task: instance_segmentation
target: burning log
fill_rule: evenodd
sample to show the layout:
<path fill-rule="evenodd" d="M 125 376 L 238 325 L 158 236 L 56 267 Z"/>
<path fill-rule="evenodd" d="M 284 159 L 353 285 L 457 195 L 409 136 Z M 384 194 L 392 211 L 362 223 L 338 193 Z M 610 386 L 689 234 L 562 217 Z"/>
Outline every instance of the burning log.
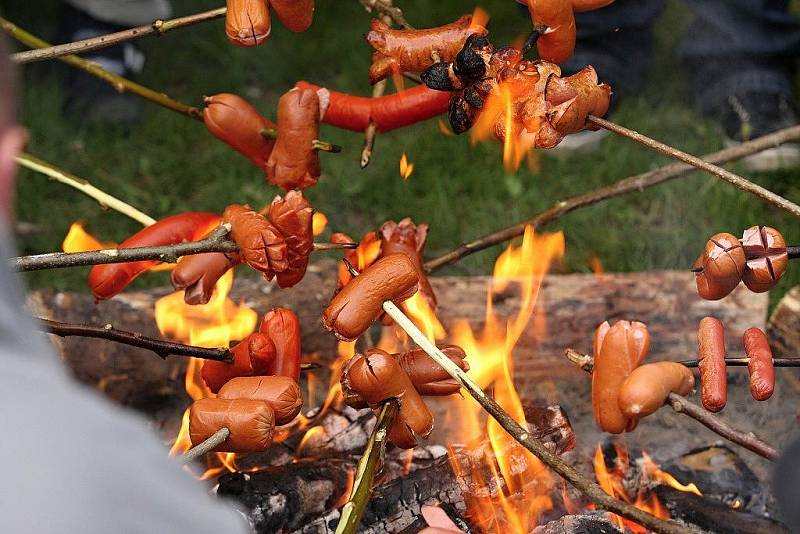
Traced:
<path fill-rule="evenodd" d="M 532 534 L 580 534 L 584 533 L 613 534 L 622 534 L 622 532 L 607 519 L 608 514 L 599 512 L 579 515 L 568 515 L 547 523 L 536 528 Z"/>

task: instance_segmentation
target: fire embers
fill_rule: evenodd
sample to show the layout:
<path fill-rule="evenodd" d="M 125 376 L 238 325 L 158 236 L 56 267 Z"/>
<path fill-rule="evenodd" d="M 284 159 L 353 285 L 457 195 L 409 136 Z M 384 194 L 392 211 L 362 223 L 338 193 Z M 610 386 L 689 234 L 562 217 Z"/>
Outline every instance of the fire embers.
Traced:
<path fill-rule="evenodd" d="M 703 298 L 709 300 L 717 300 L 729 295 L 742 280 L 751 291 L 764 292 L 774 287 L 786 271 L 789 259 L 786 243 L 780 232 L 773 228 L 753 226 L 745 231 L 741 241 L 730 233 L 721 233 L 713 235 L 706 244 L 703 254 L 696 260 L 693 269 L 695 271 L 698 294 Z"/>
<path fill-rule="evenodd" d="M 553 148 L 567 135 L 587 128 L 586 120 L 589 115 L 602 116 L 607 112 L 610 101 L 611 89 L 607 84 L 600 84 L 595 70 L 590 66 L 569 77 L 562 77 L 558 66 L 551 62 L 526 60 L 518 49 L 504 48 L 495 51 L 493 46 L 485 37 L 471 36 L 452 64 L 437 63 L 421 74 L 423 81 L 431 88 L 455 92 L 451 98 L 448 117 L 454 132 L 460 134 L 479 124 L 481 131 L 490 131 L 498 140 L 505 141 L 509 135 L 531 148 Z"/>
<path fill-rule="evenodd" d="M 398 354 L 390 354 L 378 349 L 371 349 L 364 355 L 356 354 L 344 368 L 341 379 L 342 389 L 347 403 L 352 406 L 362 408 L 366 406 L 377 408 L 380 403 L 390 398 L 397 398 L 401 401 L 399 413 L 389 430 L 389 439 L 400 448 L 414 448 L 418 443 L 418 438 L 426 438 L 433 429 L 433 417 L 420 395 L 448 395 L 458 392 L 460 386 L 425 353 L 419 350 Z M 468 369 L 463 350 L 456 346 L 444 346 L 443 351 L 464 370 Z"/>
<path fill-rule="evenodd" d="M 481 24 L 473 24 L 473 16 L 465 15 L 452 23 L 434 28 L 416 30 L 410 29 L 395 30 L 376 18 L 371 21 L 370 30 L 365 36 L 367 41 L 375 50 L 369 72 L 370 82 L 373 84 L 394 74 L 400 74 L 405 71 L 412 72 L 420 72 L 431 66 L 435 61 L 437 55 L 440 61 L 452 62 L 470 35 L 486 35 L 486 30 Z"/>
<path fill-rule="evenodd" d="M 650 337 L 645 324 L 639 322 L 619 321 L 612 326 L 606 321 L 597 328 L 594 339 L 594 365 L 592 373 L 592 400 L 595 419 L 599 427 L 604 431 L 617 434 L 626 431 L 631 431 L 636 427 L 639 418 L 651 414 L 663 405 L 670 393 L 686 395 L 694 388 L 694 378 L 690 370 L 684 366 L 673 362 L 660 362 L 640 365 L 649 351 Z"/>
<path fill-rule="evenodd" d="M 321 174 L 320 162 L 318 152 L 314 147 L 314 142 L 319 138 L 319 127 L 321 115 L 319 99 L 315 90 L 293 88 L 281 97 L 278 104 L 278 135 L 275 146 L 266 163 L 267 178 L 270 183 L 287 191 L 294 189 L 304 189 L 316 184 Z"/>
<path fill-rule="evenodd" d="M 271 22 L 269 8 L 271 4 L 278 17 L 286 28 L 294 32 L 304 32 L 312 22 L 315 5 L 313 0 L 227 0 L 226 22 L 225 26 L 226 34 L 230 42 L 240 47 L 252 47 L 260 45 L 269 38 L 271 31 Z"/>
<path fill-rule="evenodd" d="M 701 397 L 704 408 L 713 412 L 720 412 L 727 404 L 727 372 L 725 338 L 725 327 L 721 321 L 712 317 L 705 317 L 700 321 L 698 329 L 698 364 L 701 380 Z M 752 326 L 743 334 L 743 344 L 748 362 L 751 396 L 758 401 L 768 400 L 774 392 L 775 378 L 773 356 L 766 334 L 758 328 Z"/>

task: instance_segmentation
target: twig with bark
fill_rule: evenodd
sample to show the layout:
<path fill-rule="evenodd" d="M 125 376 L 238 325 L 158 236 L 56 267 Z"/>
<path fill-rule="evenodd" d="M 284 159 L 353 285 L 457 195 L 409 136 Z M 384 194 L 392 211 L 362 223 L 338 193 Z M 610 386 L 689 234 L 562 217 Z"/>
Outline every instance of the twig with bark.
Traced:
<path fill-rule="evenodd" d="M 14 270 L 22 272 L 50 269 L 152 260 L 167 263 L 174 263 L 182 256 L 214 252 L 230 253 L 238 251 L 237 245 L 226 237 L 230 229 L 229 223 L 223 223 L 206 238 L 201 240 L 170 245 L 126 248 L 115 248 L 93 251 L 69 253 L 58 252 L 10 258 L 10 265 Z M 314 251 L 322 251 L 353 248 L 357 247 L 357 243 L 314 243 Z"/>
<path fill-rule="evenodd" d="M 534 437 L 505 411 L 494 399 L 490 397 L 459 367 L 451 360 L 391 301 L 385 301 L 382 308 L 408 336 L 454 379 L 505 429 L 508 434 L 545 464 L 577 489 L 598 507 L 617 514 L 638 523 L 654 532 L 664 534 L 687 534 L 692 531 L 671 521 L 666 521 L 607 494 L 595 483 L 580 473 L 547 448 L 542 441 Z M 359 274 L 350 263 L 345 260 L 348 269 L 355 277 Z"/>
<path fill-rule="evenodd" d="M 229 349 L 217 348 L 209 348 L 183 344 L 166 340 L 147 337 L 141 334 L 115 329 L 111 323 L 99 326 L 61 322 L 42 318 L 34 318 L 37 328 L 45 332 L 62 337 L 69 337 L 73 336 L 103 339 L 152 351 L 163 360 L 172 355 L 185 356 L 209 360 L 228 362 L 233 361 Z"/>
<path fill-rule="evenodd" d="M 425 263 L 426 272 L 431 272 L 448 265 L 452 264 L 469 255 L 520 236 L 524 233 L 525 227 L 529 225 L 536 229 L 580 208 L 593 205 L 612 198 L 646 189 L 686 175 L 695 170 L 694 166 L 681 163 L 673 163 L 648 172 L 628 177 L 608 186 L 603 187 L 556 202 L 554 206 L 531 218 L 473 240 Z M 728 163 L 774 147 L 790 141 L 800 139 L 800 126 L 792 126 L 741 144 L 736 146 L 708 154 L 703 157 L 708 163 L 719 164 Z"/>
<path fill-rule="evenodd" d="M 202 112 L 199 108 L 187 105 L 172 98 L 163 93 L 154 90 L 103 69 L 100 65 L 75 55 L 65 55 L 57 59 L 84 71 L 108 83 L 116 90 L 121 93 L 128 92 L 135 94 L 171 110 L 202 121 Z M 27 46 L 38 49 L 47 48 L 52 45 L 3 18 L 0 18 L 0 26 L 11 36 Z"/>
<path fill-rule="evenodd" d="M 186 451 L 182 457 L 183 463 L 188 463 L 210 452 L 225 441 L 230 435 L 230 430 L 226 427 L 222 427 L 208 438 L 202 442 Z"/>
<path fill-rule="evenodd" d="M 388 440 L 388 430 L 399 410 L 399 399 L 392 398 L 387 400 L 382 407 L 363 454 L 358 463 L 350 496 L 341 511 L 340 519 L 336 529 L 336 534 L 355 534 L 372 493 L 373 480 L 383 461 L 386 444 Z"/>
<path fill-rule="evenodd" d="M 358 0 L 367 11 L 371 13 L 375 11 L 381 15 L 390 19 L 397 25 L 405 29 L 414 29 L 406 20 L 401 9 L 393 5 L 392 0 Z"/>
<path fill-rule="evenodd" d="M 150 24 L 136 27 L 112 33 L 72 42 L 29 51 L 20 52 L 11 55 L 11 60 L 18 64 L 22 64 L 58 58 L 66 55 L 86 53 L 152 35 L 161 35 L 175 29 L 217 19 L 225 16 L 227 10 L 225 6 L 211 10 L 168 20 L 156 20 Z"/>
<path fill-rule="evenodd" d="M 640 133 L 604 119 L 589 115 L 586 122 L 602 128 L 618 135 L 628 138 L 662 154 L 689 164 L 698 169 L 716 176 L 742 190 L 758 197 L 772 205 L 788 212 L 796 217 L 800 217 L 800 206 L 767 189 L 760 186 L 736 174 L 695 156 L 653 139 Z"/>
<path fill-rule="evenodd" d="M 694 403 L 685 398 L 670 392 L 665 406 L 669 406 L 675 411 L 686 415 L 697 421 L 722 437 L 747 449 L 762 457 L 772 461 L 776 460 L 779 452 L 773 447 L 759 438 L 753 432 L 745 432 L 735 428 L 728 423 Z M 586 355 L 572 349 L 566 349 L 565 355 L 569 361 L 573 363 L 586 372 L 591 374 L 593 368 L 594 360 L 592 356 Z"/>
<path fill-rule="evenodd" d="M 74 188 L 94 199 L 103 207 L 107 207 L 125 215 L 145 226 L 153 225 L 157 221 L 141 211 L 92 185 L 89 181 L 67 172 L 45 161 L 23 152 L 16 158 L 20 165 L 24 167 L 43 174 L 59 182 Z"/>

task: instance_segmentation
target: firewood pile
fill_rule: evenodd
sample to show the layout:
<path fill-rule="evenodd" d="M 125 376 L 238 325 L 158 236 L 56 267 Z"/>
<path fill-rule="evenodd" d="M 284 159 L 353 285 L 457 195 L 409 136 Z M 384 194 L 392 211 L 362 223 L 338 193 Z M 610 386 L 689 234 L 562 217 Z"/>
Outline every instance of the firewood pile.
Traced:
<path fill-rule="evenodd" d="M 234 46 L 258 47 L 269 39 L 272 13 L 291 31 L 306 32 L 313 22 L 314 1 L 228 2 L 228 7 L 55 47 L 4 19 L 2 29 L 32 50 L 13 55 L 18 64 L 55 58 L 128 92 L 202 123 L 209 133 L 249 160 L 280 193 L 263 206 L 232 204 L 212 212 L 185 212 L 157 219 L 47 162 L 23 153 L 20 163 L 81 191 L 144 227 L 113 247 L 75 225 L 65 241 L 64 251 L 10 259 L 16 271 L 92 266 L 86 281 L 92 295 L 51 291 L 31 292 L 27 304 L 76 377 L 116 401 L 146 413 L 188 471 L 212 483 L 217 495 L 240 503 L 255 532 L 541 532 L 783 532 L 764 480 L 792 432 L 796 384 L 781 368 L 797 366 L 796 292 L 789 293 L 766 328 L 767 295 L 800 254 L 775 227 L 762 226 L 711 235 L 694 265 L 683 271 L 624 274 L 547 275 L 564 254 L 565 235 L 540 228 L 574 210 L 663 183 L 699 168 L 781 210 L 800 217 L 800 205 L 718 166 L 800 136 L 798 126 L 698 158 L 605 119 L 612 89 L 591 65 L 568 77 L 560 71 L 575 45 L 575 12 L 602 8 L 611 1 L 529 0 L 530 36 L 521 48 L 495 46 L 480 8 L 445 26 L 415 30 L 392 0 L 360 0 L 375 15 L 365 39 L 372 49 L 371 96 L 355 96 L 300 80 L 279 98 L 273 122 L 238 94 L 209 95 L 198 108 L 111 73 L 75 54 L 225 16 L 225 33 Z M 426 258 L 427 223 L 410 219 L 378 221 L 358 239 L 332 230 L 303 192 L 324 178 L 322 167 L 342 147 L 320 137 L 320 123 L 364 133 L 361 168 L 369 163 L 378 134 L 445 114 L 454 133 L 503 142 L 504 164 L 513 169 L 533 149 L 549 149 L 582 130 L 604 129 L 680 161 L 558 202 L 551 209 L 463 244 L 436 258 Z M 434 277 L 430 274 L 469 255 L 516 238 L 497 259 L 492 277 Z M 142 292 L 127 289 L 136 277 L 170 268 L 173 288 Z M 261 274 L 260 280 L 233 277 L 236 270 Z M 385 95 L 389 78 L 399 91 Z M 404 77 L 419 83 L 406 89 Z"/>

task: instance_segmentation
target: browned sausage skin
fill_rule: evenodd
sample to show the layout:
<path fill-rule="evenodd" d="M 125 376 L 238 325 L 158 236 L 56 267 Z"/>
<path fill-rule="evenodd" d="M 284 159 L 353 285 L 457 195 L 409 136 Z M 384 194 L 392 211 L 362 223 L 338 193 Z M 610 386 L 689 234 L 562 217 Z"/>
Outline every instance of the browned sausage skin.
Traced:
<path fill-rule="evenodd" d="M 429 228 L 427 224 L 415 225 L 410 218 L 404 218 L 399 223 L 394 221 L 387 221 L 380 227 L 381 247 L 381 254 L 385 256 L 397 253 L 405 254 L 413 263 L 416 269 L 419 280 L 419 291 L 431 309 L 435 311 L 437 303 L 434 291 L 427 277 L 423 264 L 424 249 Z"/>
<path fill-rule="evenodd" d="M 417 291 L 418 277 L 413 263 L 404 254 L 395 254 L 381 258 L 342 288 L 333 298 L 324 312 L 322 319 L 324 327 L 335 334 L 340 339 L 350 342 L 359 336 L 381 315 L 383 302 L 392 300 L 396 304 L 410 297 Z"/>
<path fill-rule="evenodd" d="M 622 383 L 641 362 L 649 351 L 650 339 L 646 326 L 640 322 L 619 321 L 610 327 L 605 323 L 599 326 L 595 334 L 596 351 L 592 376 L 592 401 L 595 420 L 604 432 L 617 433 L 632 429 L 637 422 L 623 414 L 619 407 L 618 397 Z"/>
<path fill-rule="evenodd" d="M 752 327 L 745 331 L 743 338 L 745 353 L 748 359 L 748 369 L 750 376 L 750 386 L 752 397 L 759 402 L 769 399 L 774 392 L 775 380 L 775 373 L 772 353 L 767 337 L 764 332 L 756 327 Z"/>
<path fill-rule="evenodd" d="M 753 226 L 745 231 L 742 240 L 743 249 L 747 257 L 746 268 L 742 280 L 749 289 L 754 292 L 765 292 L 775 286 L 784 274 L 788 266 L 788 253 L 786 243 L 781 233 L 774 228 Z"/>
<path fill-rule="evenodd" d="M 231 224 L 230 238 L 238 245 L 240 258 L 253 268 L 263 273 L 266 279 L 271 280 L 277 272 L 285 272 L 288 268 L 288 250 L 283 236 L 270 221 L 246 205 L 233 204 L 227 207 L 223 214 L 223 221 Z"/>
<path fill-rule="evenodd" d="M 727 401 L 727 381 L 725 357 L 726 353 L 724 335 L 724 325 L 718 319 L 711 317 L 705 317 L 700 321 L 698 332 L 699 367 L 701 379 L 701 394 L 703 406 L 709 411 L 717 412 L 723 409 Z"/>
<path fill-rule="evenodd" d="M 225 27 L 226 34 L 230 42 L 237 46 L 246 47 L 258 46 L 267 40 L 271 32 L 271 23 L 267 0 L 227 0 L 227 7 Z"/>
<path fill-rule="evenodd" d="M 217 282 L 227 271 L 237 265 L 240 261 L 237 253 L 219 253 L 213 252 L 182 257 L 171 274 L 171 280 L 173 287 L 177 290 L 184 290 L 184 301 L 191 305 L 206 304 L 210 300 Z"/>
<path fill-rule="evenodd" d="M 230 435 L 225 441 L 213 450 L 220 452 L 234 452 L 238 453 L 261 452 L 265 450 L 271 445 L 274 428 L 274 412 L 268 403 L 259 400 L 239 399 L 232 400 L 215 398 L 206 398 L 193 402 L 189 412 L 189 432 L 192 445 L 196 446 L 224 427 L 229 429 Z"/>
<path fill-rule="evenodd" d="M 229 381 L 219 390 L 218 398 L 227 399 L 249 399 L 262 401 L 268 403 L 274 411 L 275 425 L 283 425 L 289 423 L 299 414 L 303 403 L 302 393 L 297 382 L 288 377 L 280 376 L 254 376 L 252 377 L 238 377 Z"/>
<path fill-rule="evenodd" d="M 320 104 L 316 91 L 312 89 L 300 89 L 295 87 L 280 97 L 278 105 L 278 135 L 277 140 L 266 164 L 267 179 L 270 183 L 287 191 L 294 189 L 304 189 L 316 184 L 321 174 L 318 151 L 313 148 L 313 141 L 319 138 Z"/>
<path fill-rule="evenodd" d="M 665 403 L 669 394 L 674 393 L 684 396 L 691 392 L 694 387 L 694 377 L 691 371 L 684 365 L 674 362 L 657 362 L 644 365 L 634 369 L 621 386 L 618 399 L 619 407 L 623 414 L 630 418 L 639 418 L 652 414 Z"/>
<path fill-rule="evenodd" d="M 274 368 L 276 356 L 276 347 L 267 335 L 259 333 L 252 333 L 230 349 L 233 359 L 232 363 L 208 360 L 203 363 L 201 375 L 205 383 L 213 393 L 217 393 L 228 381 L 237 377 L 268 374 Z"/>

